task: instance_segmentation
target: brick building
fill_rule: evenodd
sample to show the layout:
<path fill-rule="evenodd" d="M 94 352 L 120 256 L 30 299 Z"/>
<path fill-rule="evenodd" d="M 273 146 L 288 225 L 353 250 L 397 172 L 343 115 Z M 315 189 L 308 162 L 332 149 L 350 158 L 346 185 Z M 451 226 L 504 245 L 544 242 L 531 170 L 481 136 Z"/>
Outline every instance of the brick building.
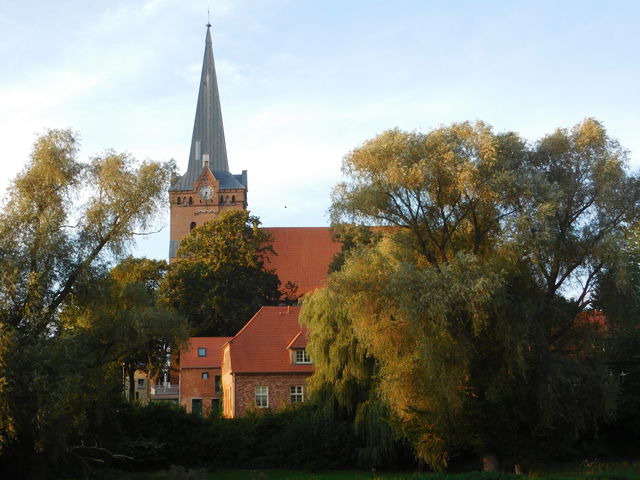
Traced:
<path fill-rule="evenodd" d="M 224 393 L 223 410 L 226 417 L 236 417 L 252 409 L 279 408 L 305 399 L 306 391 L 305 381 L 314 370 L 306 352 L 306 334 L 297 321 L 301 307 L 262 307 L 234 338 L 193 337 L 188 347 L 180 354 L 179 401 L 188 411 L 206 415 L 220 406 L 220 387 Z M 231 174 L 229 168 L 209 25 L 206 34 L 203 64 L 187 170 L 169 189 L 170 211 L 170 237 L 169 260 L 174 262 L 180 241 L 195 227 L 215 218 L 226 209 L 247 209 L 248 182 L 246 170 L 239 174 Z M 276 255 L 269 255 L 266 266 L 278 275 L 283 286 L 289 282 L 297 287 L 296 295 L 303 295 L 326 284 L 328 266 L 342 245 L 333 241 L 328 227 L 282 227 L 265 229 L 271 234 Z M 172 374 L 171 381 L 175 382 L 179 379 Z"/>
<path fill-rule="evenodd" d="M 223 393 L 223 415 L 230 418 L 244 415 L 248 410 L 278 409 L 297 402 L 304 402 L 306 393 L 306 380 L 313 372 L 313 366 L 306 352 L 307 337 L 306 330 L 301 327 L 298 321 L 300 306 L 265 306 L 231 339 L 223 347 L 222 377 Z"/>
<path fill-rule="evenodd" d="M 222 346 L 232 338 L 230 337 L 191 337 L 187 347 L 180 352 L 180 368 L 179 401 L 186 411 L 202 415 L 219 414 L 221 410 L 220 394 L 222 390 L 221 381 Z"/>
<path fill-rule="evenodd" d="M 206 33 L 204 56 L 187 171 L 173 183 L 169 190 L 170 210 L 170 261 L 174 261 L 179 242 L 195 227 L 217 217 L 222 210 L 246 209 L 248 187 L 246 170 L 239 174 L 231 174 L 229 170 L 218 87 L 209 24 Z"/>

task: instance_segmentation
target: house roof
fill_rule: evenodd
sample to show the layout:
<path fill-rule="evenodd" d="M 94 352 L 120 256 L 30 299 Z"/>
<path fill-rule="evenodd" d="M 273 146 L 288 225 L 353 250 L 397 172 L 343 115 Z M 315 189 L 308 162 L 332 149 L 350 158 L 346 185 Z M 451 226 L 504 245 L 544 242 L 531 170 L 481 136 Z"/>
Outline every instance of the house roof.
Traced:
<path fill-rule="evenodd" d="M 328 277 L 328 267 L 334 257 L 341 249 L 341 243 L 333 241 L 329 227 L 271 227 L 263 229 L 273 237 L 272 245 L 276 255 L 269 255 L 268 260 L 264 266 L 268 269 L 274 269 L 278 275 L 283 285 L 290 281 L 298 285 L 297 295 L 305 294 L 325 285 Z"/>
<path fill-rule="evenodd" d="M 301 349 L 306 348 L 307 343 L 307 339 L 306 336 L 302 330 L 300 330 L 293 338 L 287 347 L 289 349 Z"/>
<path fill-rule="evenodd" d="M 587 325 L 591 325 L 606 330 L 607 326 L 607 320 L 605 314 L 600 310 L 595 309 L 593 310 L 583 311 L 577 314 L 577 324 Z"/>
<path fill-rule="evenodd" d="M 233 337 L 191 337 L 186 348 L 180 352 L 180 368 L 220 368 L 222 361 L 222 346 Z M 206 357 L 198 357 L 198 348 L 206 347 Z"/>
<path fill-rule="evenodd" d="M 231 373 L 313 373 L 313 365 L 305 364 L 292 364 L 291 360 L 290 345 L 295 342 L 296 348 L 305 348 L 307 340 L 307 330 L 299 325 L 298 319 L 301 307 L 297 306 L 266 306 L 261 308 L 247 324 L 241 329 L 239 333 L 228 341 L 231 367 Z"/>

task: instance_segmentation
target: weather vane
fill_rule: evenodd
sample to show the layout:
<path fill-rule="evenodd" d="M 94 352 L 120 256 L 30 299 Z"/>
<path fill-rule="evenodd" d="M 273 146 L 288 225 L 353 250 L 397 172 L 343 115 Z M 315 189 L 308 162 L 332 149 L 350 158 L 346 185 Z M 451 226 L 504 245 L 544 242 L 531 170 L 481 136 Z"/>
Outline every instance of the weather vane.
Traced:
<path fill-rule="evenodd" d="M 207 12 L 207 19 L 208 17 L 207 25 L 206 25 L 208 28 L 211 27 L 210 20 L 210 11 L 208 7 Z"/>

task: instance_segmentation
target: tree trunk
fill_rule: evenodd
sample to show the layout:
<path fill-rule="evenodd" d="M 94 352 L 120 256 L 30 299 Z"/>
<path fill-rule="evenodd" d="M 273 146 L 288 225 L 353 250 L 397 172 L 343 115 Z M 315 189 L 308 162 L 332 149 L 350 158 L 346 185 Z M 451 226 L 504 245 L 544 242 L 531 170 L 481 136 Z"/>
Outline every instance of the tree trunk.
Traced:
<path fill-rule="evenodd" d="M 495 453 L 491 452 L 486 452 L 488 453 L 483 454 L 482 459 L 483 467 L 483 471 L 498 472 L 499 466 L 497 457 Z"/>

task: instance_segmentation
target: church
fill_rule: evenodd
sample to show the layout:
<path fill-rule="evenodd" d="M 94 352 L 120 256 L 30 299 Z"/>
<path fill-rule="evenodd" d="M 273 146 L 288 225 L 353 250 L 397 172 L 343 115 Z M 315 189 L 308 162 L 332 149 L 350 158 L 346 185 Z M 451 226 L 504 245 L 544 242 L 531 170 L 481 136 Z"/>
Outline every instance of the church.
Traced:
<path fill-rule="evenodd" d="M 278 408 L 305 400 L 305 379 L 313 373 L 313 365 L 306 352 L 307 333 L 298 323 L 299 307 L 262 307 L 234 337 L 193 337 L 180 354 L 180 373 L 178 401 L 190 412 L 206 415 L 216 411 L 233 418 L 255 409 Z M 180 241 L 194 228 L 216 218 L 224 210 L 248 209 L 248 173 L 245 169 L 238 174 L 232 174 L 229 168 L 209 23 L 206 34 L 204 55 L 187 170 L 169 189 L 170 211 L 170 232 L 169 261 L 174 263 Z M 329 264 L 342 246 L 333 240 L 328 227 L 273 227 L 264 229 L 271 235 L 275 254 L 268 257 L 266 267 L 278 275 L 283 286 L 289 282 L 296 285 L 298 295 L 304 295 L 326 284 Z"/>
<path fill-rule="evenodd" d="M 229 169 L 218 86 L 217 82 L 209 23 L 206 32 L 205 48 L 187 170 L 169 189 L 170 213 L 170 231 L 169 262 L 175 261 L 179 243 L 193 228 L 217 217 L 223 210 L 248 209 L 248 173 L 245 169 L 238 174 L 232 174 Z M 264 229 L 273 237 L 273 247 L 276 254 L 270 257 L 267 268 L 275 270 L 283 285 L 290 281 L 298 286 L 297 294 L 302 295 L 324 285 L 327 277 L 327 267 L 341 246 L 333 241 L 328 227 L 273 227 Z"/>

